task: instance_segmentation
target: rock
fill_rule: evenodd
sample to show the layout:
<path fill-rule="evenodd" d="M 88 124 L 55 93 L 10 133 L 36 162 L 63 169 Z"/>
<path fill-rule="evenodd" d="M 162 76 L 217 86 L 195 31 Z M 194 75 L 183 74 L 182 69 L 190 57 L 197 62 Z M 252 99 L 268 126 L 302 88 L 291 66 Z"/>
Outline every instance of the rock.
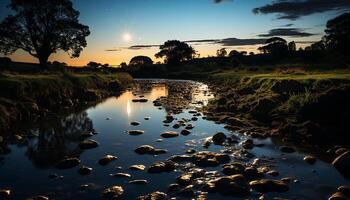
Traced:
<path fill-rule="evenodd" d="M 175 130 L 176 129 L 180 128 L 181 125 L 177 123 L 172 126 Z"/>
<path fill-rule="evenodd" d="M 350 150 L 346 148 L 338 148 L 335 152 L 336 156 L 339 156 L 348 151 Z"/>
<path fill-rule="evenodd" d="M 152 118 L 150 117 L 145 117 L 144 120 L 150 120 Z"/>
<path fill-rule="evenodd" d="M 311 165 L 315 163 L 316 162 L 316 158 L 312 156 L 305 156 L 303 160 L 307 163 Z"/>
<path fill-rule="evenodd" d="M 265 193 L 270 192 L 285 192 L 289 190 L 289 189 L 288 185 L 284 182 L 279 180 L 263 179 L 259 180 L 252 181 L 249 183 L 251 187 L 259 192 Z"/>
<path fill-rule="evenodd" d="M 250 180 L 255 179 L 257 179 L 263 177 L 263 173 L 258 171 L 257 168 L 253 167 L 247 167 L 246 169 L 245 167 L 244 173 L 243 173 L 246 178 Z"/>
<path fill-rule="evenodd" d="M 179 133 L 174 131 L 166 131 L 168 132 L 164 132 L 160 135 L 165 138 L 170 138 L 179 136 Z"/>
<path fill-rule="evenodd" d="M 167 160 L 169 160 L 175 162 L 188 162 L 186 161 L 190 162 L 193 161 L 193 157 L 190 155 L 175 155 L 171 157 Z"/>
<path fill-rule="evenodd" d="M 223 144 L 226 140 L 227 138 L 225 134 L 221 132 L 216 133 L 212 138 L 212 142 L 213 140 L 214 144 L 219 145 Z"/>
<path fill-rule="evenodd" d="M 350 186 L 340 186 L 340 188 L 339 186 L 337 190 L 347 196 L 350 197 Z"/>
<path fill-rule="evenodd" d="M 275 176 L 273 177 L 279 176 L 279 172 L 274 170 L 270 170 L 272 171 L 268 171 L 267 174 L 271 176 Z"/>
<path fill-rule="evenodd" d="M 249 139 L 248 139 L 243 142 L 242 143 L 242 147 L 245 149 L 253 149 L 254 147 L 254 145 L 253 140 Z"/>
<path fill-rule="evenodd" d="M 78 173 L 82 175 L 87 175 L 91 173 L 92 172 L 92 168 L 86 167 L 87 166 L 82 166 L 82 167 L 78 169 Z"/>
<path fill-rule="evenodd" d="M 77 166 L 82 162 L 77 158 L 69 158 L 65 159 L 59 162 L 56 166 L 56 168 L 61 169 L 69 169 Z"/>
<path fill-rule="evenodd" d="M 141 185 L 148 184 L 147 180 L 133 180 L 128 182 L 130 183 L 128 184 L 136 184 Z"/>
<path fill-rule="evenodd" d="M 107 155 L 105 156 L 98 161 L 99 164 L 103 166 L 104 166 L 117 159 L 117 157 L 112 155 Z"/>
<path fill-rule="evenodd" d="M 149 145 L 143 145 L 141 146 L 136 149 L 135 150 L 136 153 L 141 154 L 149 154 L 153 155 L 158 154 L 163 154 L 167 152 L 166 150 L 162 149 L 156 149 L 153 147 Z"/>
<path fill-rule="evenodd" d="M 192 180 L 192 176 L 193 178 L 192 174 L 188 173 L 187 174 L 183 174 L 177 178 L 177 182 L 179 185 L 186 186 L 190 184 Z"/>
<path fill-rule="evenodd" d="M 197 166 L 204 167 L 214 167 L 219 165 L 220 164 L 228 163 L 231 160 L 229 156 L 228 155 L 214 152 L 202 151 L 203 152 L 198 152 L 194 154 L 193 153 L 193 158 L 194 162 Z"/>
<path fill-rule="evenodd" d="M 0 189 L 0 198 L 2 198 L 6 199 L 11 197 L 11 190 L 7 189 Z"/>
<path fill-rule="evenodd" d="M 192 132 L 186 129 L 185 129 L 180 132 L 180 133 L 185 136 L 189 135 L 189 134 Z"/>
<path fill-rule="evenodd" d="M 175 118 L 171 115 L 167 115 L 165 118 L 167 119 L 165 120 L 172 122 L 174 119 Z"/>
<path fill-rule="evenodd" d="M 133 165 L 128 168 L 131 170 L 137 171 L 141 171 L 145 170 L 146 167 L 143 165 Z"/>
<path fill-rule="evenodd" d="M 137 126 L 141 124 L 140 122 L 134 121 L 129 123 L 131 124 L 129 125 L 136 126 Z"/>
<path fill-rule="evenodd" d="M 295 151 L 295 149 L 291 147 L 287 146 L 282 146 L 278 149 L 281 149 L 279 150 L 285 153 L 294 153 Z"/>
<path fill-rule="evenodd" d="M 89 139 L 89 140 L 82 141 L 79 145 L 80 148 L 83 149 L 89 149 L 98 147 L 99 143 L 97 141 Z"/>
<path fill-rule="evenodd" d="M 144 131 L 140 130 L 129 130 L 128 133 L 130 135 L 139 135 L 144 134 Z"/>
<path fill-rule="evenodd" d="M 244 172 L 245 168 L 246 167 L 242 164 L 237 162 L 231 164 L 227 164 L 223 165 L 223 169 L 222 170 L 224 174 L 229 175 L 242 174 Z"/>
<path fill-rule="evenodd" d="M 348 151 L 337 157 L 332 163 L 333 166 L 341 173 L 347 177 L 350 177 L 350 152 Z"/>
<path fill-rule="evenodd" d="M 196 150 L 194 149 L 190 149 L 186 150 L 187 155 L 188 154 L 192 154 L 196 152 Z"/>
<path fill-rule="evenodd" d="M 215 186 L 215 191 L 216 191 L 222 194 L 229 195 L 236 197 L 242 197 L 246 196 L 250 193 L 247 181 L 246 180 L 242 174 L 236 174 L 238 175 L 227 176 L 221 177 L 213 181 L 213 182 Z"/>
<path fill-rule="evenodd" d="M 191 124 L 189 124 L 184 128 L 189 130 L 194 128 L 195 127 Z"/>
<path fill-rule="evenodd" d="M 39 196 L 35 196 L 28 199 L 26 200 L 49 200 L 49 198 L 45 196 L 41 195 L 37 195 Z"/>
<path fill-rule="evenodd" d="M 83 137 L 90 137 L 94 135 L 92 131 L 84 131 L 79 134 Z"/>
<path fill-rule="evenodd" d="M 143 103 L 148 102 L 148 99 L 141 98 L 139 99 L 132 99 L 132 102 L 138 102 Z"/>
<path fill-rule="evenodd" d="M 120 186 L 113 186 L 108 188 L 107 188 L 102 192 L 102 196 L 106 198 L 113 199 L 111 198 L 115 199 L 118 199 L 123 195 L 124 191 L 122 187 Z"/>
<path fill-rule="evenodd" d="M 175 170 L 175 164 L 173 162 L 169 161 L 164 161 L 166 162 L 158 162 L 151 165 L 148 170 L 148 173 L 155 173 L 170 172 L 174 170 Z"/>
<path fill-rule="evenodd" d="M 142 196 L 138 197 L 138 200 L 166 200 L 167 198 L 167 194 L 166 194 L 162 192 L 157 191 L 152 193 L 151 193 L 144 196 Z"/>
<path fill-rule="evenodd" d="M 328 200 L 349 200 L 350 198 L 344 194 L 338 191 L 339 192 L 334 193 L 331 197 L 328 198 Z"/>
<path fill-rule="evenodd" d="M 195 193 L 194 194 L 193 185 L 188 185 L 190 186 L 186 186 L 186 187 L 179 190 L 178 195 L 182 197 L 189 198 L 193 198 Z"/>
<path fill-rule="evenodd" d="M 130 174 L 126 173 L 117 173 L 115 174 L 111 174 L 109 175 L 113 177 L 124 178 L 129 178 L 132 176 Z"/>

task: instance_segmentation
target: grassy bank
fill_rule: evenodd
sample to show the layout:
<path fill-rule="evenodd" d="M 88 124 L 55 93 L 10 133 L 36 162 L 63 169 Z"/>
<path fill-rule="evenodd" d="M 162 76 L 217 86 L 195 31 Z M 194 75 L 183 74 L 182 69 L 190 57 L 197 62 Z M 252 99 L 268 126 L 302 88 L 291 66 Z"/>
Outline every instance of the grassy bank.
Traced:
<path fill-rule="evenodd" d="M 215 73 L 208 75 L 208 79 L 217 86 L 220 85 L 216 91 L 218 97 L 209 105 L 208 110 L 215 116 L 224 116 L 229 113 L 242 119 L 269 127 L 271 131 L 267 134 L 281 136 L 288 140 L 325 140 L 337 138 L 346 138 L 350 116 L 350 70 L 318 71 L 292 70 L 288 70 L 262 71 L 257 72 L 242 70 L 231 70 Z"/>
<path fill-rule="evenodd" d="M 85 103 L 89 101 L 95 101 L 109 95 L 115 94 L 129 86 L 132 82 L 132 77 L 126 73 L 81 73 L 59 72 L 24 74 L 9 73 L 3 72 L 0 76 L 0 131 L 10 127 L 11 123 L 15 121 L 25 120 L 43 116 L 50 112 L 54 112 L 64 108 L 72 107 L 73 105 Z"/>

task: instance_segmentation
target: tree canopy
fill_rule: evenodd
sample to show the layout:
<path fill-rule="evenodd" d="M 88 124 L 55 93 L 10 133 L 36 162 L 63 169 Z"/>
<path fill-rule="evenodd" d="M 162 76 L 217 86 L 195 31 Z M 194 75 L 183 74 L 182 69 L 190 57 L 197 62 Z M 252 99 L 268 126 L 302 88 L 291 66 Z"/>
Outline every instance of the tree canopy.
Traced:
<path fill-rule="evenodd" d="M 187 43 L 176 40 L 169 40 L 164 43 L 164 44 L 160 46 L 160 52 L 159 52 L 154 56 L 157 58 L 161 58 L 165 57 L 165 62 L 171 64 L 175 64 L 185 60 L 191 60 L 194 56 L 196 53 L 194 49 L 190 46 Z"/>
<path fill-rule="evenodd" d="M 327 47 L 331 50 L 337 51 L 339 53 L 343 55 L 349 55 L 350 43 L 350 12 L 347 12 L 327 22 L 325 33 L 326 33 L 325 39 Z"/>
<path fill-rule="evenodd" d="M 222 49 L 218 49 L 216 55 L 217 53 L 217 57 L 226 57 L 227 56 L 227 52 L 226 48 L 220 48 Z"/>
<path fill-rule="evenodd" d="M 133 57 L 130 61 L 129 65 L 152 65 L 153 63 L 152 59 L 146 56 L 137 56 Z"/>
<path fill-rule="evenodd" d="M 11 54 L 20 49 L 39 59 L 39 61 L 42 66 L 46 66 L 49 56 L 57 51 L 62 50 L 68 53 L 72 58 L 79 56 L 83 48 L 87 46 L 86 37 L 90 34 L 89 27 L 79 23 L 79 12 L 74 9 L 71 0 L 12 0 L 9 6 L 15 13 L 15 15 L 10 15 L 3 20 L 0 25 L 0 52 L 6 54 L 6 55 Z"/>
<path fill-rule="evenodd" d="M 288 47 L 287 42 L 285 39 L 278 37 L 274 37 L 267 39 L 266 42 L 265 41 L 266 45 L 258 48 L 258 50 L 264 53 L 267 53 L 275 55 L 281 55 L 287 52 L 288 51 Z"/>

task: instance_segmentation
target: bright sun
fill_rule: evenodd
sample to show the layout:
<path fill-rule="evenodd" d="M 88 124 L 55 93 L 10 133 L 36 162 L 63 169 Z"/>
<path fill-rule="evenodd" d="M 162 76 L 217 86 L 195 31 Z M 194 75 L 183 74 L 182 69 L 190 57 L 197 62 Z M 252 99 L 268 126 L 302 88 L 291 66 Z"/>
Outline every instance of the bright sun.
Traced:
<path fill-rule="evenodd" d="M 129 41 L 133 40 L 132 39 L 132 35 L 129 33 L 125 33 L 123 36 L 123 40 L 128 42 Z"/>

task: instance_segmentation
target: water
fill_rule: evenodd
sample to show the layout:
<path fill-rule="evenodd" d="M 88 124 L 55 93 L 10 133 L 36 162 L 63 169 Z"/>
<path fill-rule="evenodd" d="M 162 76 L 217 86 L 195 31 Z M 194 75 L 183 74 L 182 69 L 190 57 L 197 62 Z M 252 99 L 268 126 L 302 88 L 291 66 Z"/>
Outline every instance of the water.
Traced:
<path fill-rule="evenodd" d="M 23 199 L 37 195 L 44 195 L 57 199 L 99 199 L 104 188 L 114 185 L 122 185 L 125 191 L 123 199 L 135 199 L 139 196 L 155 191 L 161 191 L 166 192 L 169 184 L 174 183 L 177 176 L 181 174 L 181 170 L 169 173 L 149 174 L 145 171 L 132 171 L 127 168 L 131 165 L 140 164 L 148 166 L 157 161 L 163 161 L 175 154 L 183 154 L 188 148 L 193 148 L 198 151 L 205 150 L 202 146 L 202 140 L 218 132 L 223 132 L 228 135 L 234 134 L 242 138 L 246 136 L 224 130 L 224 125 L 205 120 L 199 117 L 198 121 L 190 121 L 195 127 L 190 135 L 166 139 L 159 143 L 160 133 L 167 131 L 179 131 L 184 128 L 176 129 L 172 128 L 173 123 L 168 127 L 164 126 L 162 122 L 170 109 L 180 105 L 186 107 L 182 113 L 174 115 L 177 119 L 191 119 L 193 115 L 187 112 L 206 104 L 213 97 L 206 85 L 195 82 L 177 82 L 162 80 L 155 80 L 151 81 L 144 81 L 135 88 L 122 94 L 118 97 L 111 97 L 100 103 L 85 110 L 63 116 L 58 119 L 48 119 L 38 124 L 30 126 L 27 131 L 33 136 L 18 144 L 7 144 L 8 152 L 0 154 L 0 188 L 12 188 L 12 199 Z M 276 178 L 291 177 L 299 183 L 290 183 L 290 190 L 285 193 L 270 193 L 265 197 L 283 197 L 293 199 L 326 199 L 340 185 L 349 184 L 349 180 L 344 179 L 329 163 L 319 160 L 313 165 L 306 164 L 303 160 L 304 155 L 308 154 L 308 150 L 299 150 L 295 153 L 282 155 L 275 141 L 267 140 L 256 140 L 255 143 L 264 143 L 265 147 L 256 147 L 250 152 L 256 156 L 246 162 L 251 162 L 257 157 L 270 160 L 270 165 L 281 174 Z M 92 174 L 85 176 L 79 175 L 77 171 L 78 167 L 66 170 L 55 169 L 54 165 L 65 157 L 73 157 L 79 157 L 83 165 L 93 168 Z M 78 145 L 84 139 L 79 135 L 82 131 L 93 129 L 100 133 L 90 138 L 100 142 L 99 148 L 86 150 L 81 150 Z M 166 154 L 156 156 L 148 155 L 138 155 L 134 151 L 137 147 L 145 144 L 168 150 Z M 154 107 L 152 101 L 168 95 L 173 100 L 171 104 L 163 107 Z M 96 162 L 107 154 L 115 155 L 119 158 L 106 166 L 101 166 Z M 116 178 L 109 175 L 117 172 L 130 173 L 132 178 Z M 136 179 L 147 179 L 148 185 L 132 185 L 127 182 Z M 91 190 L 79 191 L 79 185 L 93 182 L 94 186 Z M 135 136 L 127 135 L 126 130 L 145 130 L 143 135 Z M 232 199 L 232 197 L 225 197 L 218 194 L 209 194 L 208 199 Z M 132 102 L 132 99 L 139 98 L 140 94 L 149 101 L 145 103 Z M 222 151 L 224 147 L 213 145 L 209 147 L 209 151 Z M 188 89 L 180 95 L 176 88 L 181 85 Z M 51 179 L 47 177 L 52 174 L 56 174 L 64 178 Z M 133 121 L 140 121 L 141 125 L 134 127 L 129 124 Z M 221 168 L 210 168 L 210 170 L 218 170 Z M 254 199 L 259 195 L 252 193 Z M 144 117 L 151 117 L 145 121 Z"/>

